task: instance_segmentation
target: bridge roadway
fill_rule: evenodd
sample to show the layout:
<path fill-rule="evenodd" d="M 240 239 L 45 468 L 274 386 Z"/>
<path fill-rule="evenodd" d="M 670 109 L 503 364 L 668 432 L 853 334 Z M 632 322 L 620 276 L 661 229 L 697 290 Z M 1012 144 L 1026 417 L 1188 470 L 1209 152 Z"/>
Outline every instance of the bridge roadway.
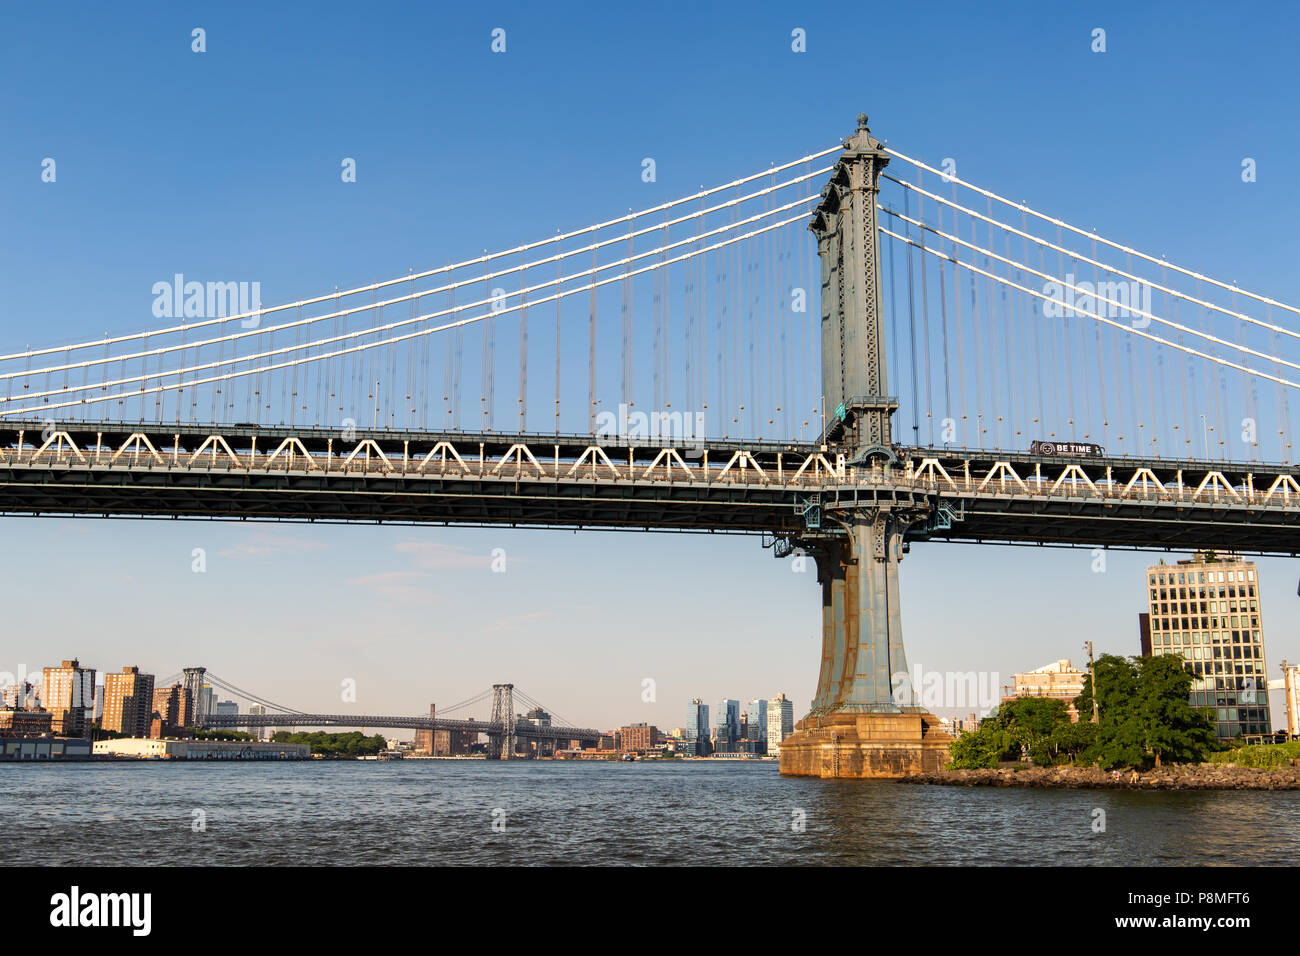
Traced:
<path fill-rule="evenodd" d="M 461 720 L 415 716 L 349 715 L 327 714 L 291 714 L 266 714 L 208 715 L 201 721 L 204 729 L 316 727 L 398 728 L 403 729 L 455 731 L 489 735 L 502 735 L 505 729 L 501 724 L 487 721 Z M 514 733 L 517 738 L 536 739 L 597 741 L 601 732 L 588 728 L 552 727 L 540 727 L 525 721 L 518 721 Z"/>
<path fill-rule="evenodd" d="M 789 544 L 835 527 L 837 515 L 886 507 L 913 517 L 905 539 L 1186 550 L 1200 548 L 1294 555 L 1300 551 L 1300 485 L 1294 465 L 1130 457 L 1046 458 L 1019 451 L 895 447 L 898 460 L 887 467 L 854 465 L 830 447 L 810 443 L 706 440 L 699 444 L 619 438 L 599 441 L 589 436 L 376 430 L 355 432 L 287 426 L 82 423 L 0 422 L 0 514 L 589 528 L 595 529 L 762 533 Z"/>

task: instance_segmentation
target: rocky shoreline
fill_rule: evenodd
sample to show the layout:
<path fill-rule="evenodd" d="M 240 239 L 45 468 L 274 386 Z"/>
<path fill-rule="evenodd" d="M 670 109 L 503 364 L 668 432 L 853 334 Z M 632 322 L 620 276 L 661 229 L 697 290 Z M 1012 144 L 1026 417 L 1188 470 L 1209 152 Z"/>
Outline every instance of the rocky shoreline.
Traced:
<path fill-rule="evenodd" d="M 1142 772 L 1128 771 L 1118 774 L 1096 768 L 1062 767 L 1043 767 L 954 770 L 925 773 L 903 778 L 906 783 L 958 786 L 1020 787 L 1054 789 L 1074 788 L 1088 789 L 1167 790 L 1300 790 L 1300 767 L 1269 769 L 1246 768 L 1233 765 L 1198 764 L 1169 766 Z"/>

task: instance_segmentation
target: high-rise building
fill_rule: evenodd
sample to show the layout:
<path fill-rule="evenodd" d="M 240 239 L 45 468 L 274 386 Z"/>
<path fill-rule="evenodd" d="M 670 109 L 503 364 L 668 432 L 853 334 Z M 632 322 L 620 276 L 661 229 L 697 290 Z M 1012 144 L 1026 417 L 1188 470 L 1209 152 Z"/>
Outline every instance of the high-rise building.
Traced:
<path fill-rule="evenodd" d="M 176 728 L 193 726 L 193 702 L 189 688 L 179 682 L 165 688 L 155 689 L 153 700 L 153 711 L 158 714 L 163 724 Z"/>
<path fill-rule="evenodd" d="M 89 732 L 94 710 L 95 669 L 81 667 L 77 659 L 63 661 L 60 667 L 47 667 L 43 669 L 42 698 L 46 710 L 52 714 L 52 731 L 56 736 L 83 737 Z"/>
<path fill-rule="evenodd" d="M 149 737 L 152 720 L 155 676 L 151 674 L 142 674 L 137 666 L 127 666 L 119 673 L 109 673 L 105 675 L 104 694 L 104 707 L 101 725 L 103 729 L 134 737 Z"/>
<path fill-rule="evenodd" d="M 980 721 L 973 712 L 966 718 L 958 718 L 953 720 L 953 728 L 958 734 L 963 733 L 972 732 L 978 729 Z"/>
<path fill-rule="evenodd" d="M 525 721 L 539 727 L 550 727 L 552 723 L 552 719 L 550 714 L 540 708 L 533 708 L 519 718 L 520 720 Z"/>
<path fill-rule="evenodd" d="M 256 726 L 249 726 L 248 731 L 256 740 L 264 740 L 268 736 L 266 727 Z M 251 716 L 265 716 L 268 712 L 267 707 L 262 704 L 253 704 L 249 706 L 247 713 Z"/>
<path fill-rule="evenodd" d="M 1272 724 L 1268 699 L 1257 570 L 1255 564 L 1235 556 L 1221 558 L 1209 551 L 1171 565 L 1161 564 L 1147 568 L 1149 628 L 1151 654 L 1178 654 L 1190 665 L 1194 676 L 1190 699 L 1192 706 L 1208 709 L 1219 739 L 1271 734 Z"/>
<path fill-rule="evenodd" d="M 788 700 L 783 693 L 767 702 L 767 753 L 770 757 L 779 755 L 781 742 L 794 731 L 793 702 Z"/>
<path fill-rule="evenodd" d="M 709 720 L 709 706 L 697 698 L 691 700 L 688 706 L 687 718 L 683 738 L 686 744 L 686 752 L 693 756 L 707 756 L 709 752 L 710 725 Z"/>
<path fill-rule="evenodd" d="M 12 709 L 34 708 L 40 705 L 38 695 L 32 683 L 27 681 L 21 681 L 5 686 L 0 694 L 0 706 Z"/>
<path fill-rule="evenodd" d="M 237 702 L 233 701 L 217 701 L 213 712 L 217 715 L 230 716 L 237 716 L 239 713 L 239 707 Z"/>
<path fill-rule="evenodd" d="M 767 699 L 756 699 L 749 701 L 746 712 L 746 752 L 762 754 L 766 753 L 767 735 Z"/>
<path fill-rule="evenodd" d="M 740 738 L 740 709 L 738 700 L 730 699 L 723 699 L 719 702 L 714 735 L 714 745 L 717 752 L 732 753 L 737 751 Z"/>

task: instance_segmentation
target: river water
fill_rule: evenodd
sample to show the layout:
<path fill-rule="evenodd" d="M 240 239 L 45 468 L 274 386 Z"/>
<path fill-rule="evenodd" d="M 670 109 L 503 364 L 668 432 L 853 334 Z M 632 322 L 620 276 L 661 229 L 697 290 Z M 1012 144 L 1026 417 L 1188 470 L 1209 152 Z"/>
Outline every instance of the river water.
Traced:
<path fill-rule="evenodd" d="M 951 788 L 880 782 L 781 778 L 774 762 L 511 762 L 407 760 L 390 762 L 142 763 L 0 764 L 0 836 L 7 864 L 100 865 L 186 863 L 208 865 L 668 864 L 1139 865 L 1291 864 L 1300 857 L 1300 792 L 1141 792 Z"/>

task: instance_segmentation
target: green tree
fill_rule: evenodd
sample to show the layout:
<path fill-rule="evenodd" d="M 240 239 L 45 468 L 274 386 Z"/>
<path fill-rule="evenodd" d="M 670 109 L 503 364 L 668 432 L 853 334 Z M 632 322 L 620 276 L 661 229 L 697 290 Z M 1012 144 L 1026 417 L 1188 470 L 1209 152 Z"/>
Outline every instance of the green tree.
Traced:
<path fill-rule="evenodd" d="M 327 756 L 344 757 L 356 757 L 376 754 L 386 749 L 387 745 L 386 739 L 381 735 L 376 734 L 368 737 L 356 731 L 343 733 L 313 732 L 290 733 L 278 730 L 271 739 L 276 742 L 306 744 L 311 747 L 312 752 Z"/>
<path fill-rule="evenodd" d="M 998 719 L 1008 731 L 1017 745 L 1036 763 L 1046 765 L 1054 762 L 1055 756 L 1052 742 L 1060 722 L 1069 722 L 1066 703 L 1058 699 L 1035 697 L 1021 697 L 1006 702 L 998 708 Z"/>
<path fill-rule="evenodd" d="M 1192 707 L 1189 700 L 1193 677 L 1189 666 L 1176 655 L 1158 655 L 1141 660 L 1134 733 L 1140 740 L 1145 752 L 1151 755 L 1157 768 L 1164 762 L 1202 762 L 1217 745 L 1212 721 L 1204 710 Z"/>
<path fill-rule="evenodd" d="M 949 769 L 970 769 L 995 768 L 1006 756 L 1015 744 L 1005 729 L 986 717 L 978 729 L 960 734 L 950 748 L 950 760 L 948 765 Z"/>
<path fill-rule="evenodd" d="M 1104 653 L 1094 661 L 1093 674 L 1085 678 L 1084 689 L 1075 702 L 1082 720 L 1090 718 L 1093 708 L 1093 675 L 1096 679 L 1099 722 L 1095 742 L 1081 757 L 1081 762 L 1098 765 L 1105 769 L 1136 766 L 1144 760 L 1142 737 L 1131 722 L 1132 704 L 1137 695 L 1138 667 L 1136 659 Z"/>
<path fill-rule="evenodd" d="M 969 769 L 995 767 L 1000 761 L 1020 758 L 1022 752 L 1027 752 L 1034 763 L 1047 766 L 1068 761 L 1092 745 L 1095 739 L 1095 727 L 1071 722 L 1067 702 L 1052 698 L 1023 697 L 1006 701 L 982 721 L 978 730 L 960 735 L 950 749 L 950 767 Z"/>
<path fill-rule="evenodd" d="M 1214 747 L 1215 739 L 1208 716 L 1189 705 L 1192 674 L 1189 665 L 1176 655 L 1159 655 L 1142 658 L 1128 658 L 1104 654 L 1094 662 L 1099 716 L 1095 743 L 1082 754 L 1082 761 L 1110 769 L 1160 766 L 1164 762 L 1200 762 Z M 1090 676 L 1075 703 L 1081 715 L 1092 713 L 1093 680 Z"/>

